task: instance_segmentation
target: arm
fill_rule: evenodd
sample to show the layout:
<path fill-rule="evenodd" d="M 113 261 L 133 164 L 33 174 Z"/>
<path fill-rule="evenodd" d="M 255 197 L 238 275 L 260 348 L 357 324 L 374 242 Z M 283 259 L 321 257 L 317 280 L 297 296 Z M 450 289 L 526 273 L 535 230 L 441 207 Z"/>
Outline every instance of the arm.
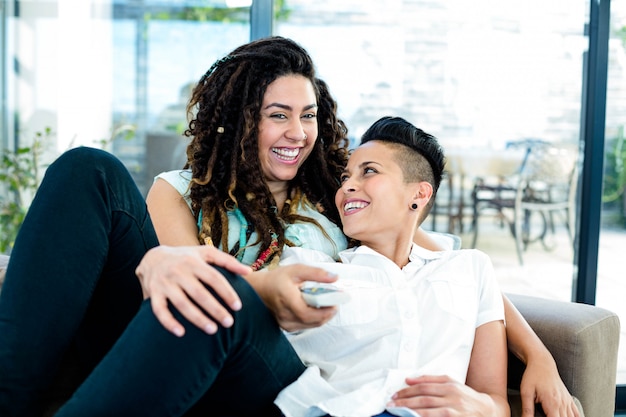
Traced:
<path fill-rule="evenodd" d="M 407 378 L 406 383 L 410 386 L 393 395 L 393 403 L 388 406 L 407 407 L 412 409 L 422 416 L 433 415 L 428 413 L 444 412 L 448 415 L 468 416 L 509 416 L 510 412 L 507 399 L 507 378 L 506 374 L 507 360 L 505 329 L 502 321 L 494 321 L 483 325 L 476 329 L 476 334 L 465 385 L 446 376 L 423 376 L 415 378 Z"/>
<path fill-rule="evenodd" d="M 239 308 L 239 298 L 219 273 L 207 263 L 219 265 L 244 276 L 258 293 L 284 329 L 293 330 L 318 326 L 330 320 L 336 309 L 314 309 L 305 304 L 299 292 L 300 283 L 305 280 L 331 282 L 336 279 L 322 269 L 302 266 L 278 267 L 270 271 L 251 272 L 250 268 L 238 264 L 231 256 L 213 247 L 198 246 L 196 221 L 187 204 L 175 188 L 161 178 L 153 184 L 146 199 L 151 218 L 161 244 L 186 248 L 161 248 L 148 252 L 137 271 L 145 297 L 150 297 L 153 311 L 162 325 L 177 335 L 184 335 L 184 329 L 174 318 L 167 307 L 168 299 L 192 324 L 212 334 L 217 328 L 211 317 L 227 327 L 232 323 L 232 317 L 201 283 L 213 287 L 229 306 L 235 310 Z M 237 270 L 232 269 L 234 264 L 240 265 Z"/>
<path fill-rule="evenodd" d="M 314 281 L 328 283 L 333 282 L 338 278 L 321 268 L 298 264 L 280 266 L 271 270 L 263 270 L 254 272 L 245 276 L 245 277 L 262 299 L 265 304 L 273 313 L 281 328 L 290 331 L 301 330 L 307 328 L 318 327 L 332 318 L 337 311 L 336 307 L 314 308 L 307 305 L 301 295 L 300 290 L 301 284 L 305 281 Z"/>
<path fill-rule="evenodd" d="M 503 321 L 493 321 L 480 326 L 476 330 L 476 334 L 467 375 L 466 384 L 477 391 L 487 394 L 493 402 L 493 415 L 508 416 L 510 412 L 507 397 L 507 347 L 505 327 Z"/>
<path fill-rule="evenodd" d="M 506 321 L 506 331 L 509 350 L 519 358 L 526 365 L 521 384 L 521 393 L 523 417 L 530 417 L 534 416 L 535 403 L 541 403 L 543 409 L 548 417 L 555 416 L 579 417 L 579 412 L 571 396 L 560 377 L 553 357 L 520 313 L 507 297 L 503 295 Z"/>
<path fill-rule="evenodd" d="M 437 242 L 433 239 L 422 229 L 418 227 L 414 235 L 413 241 L 418 245 L 423 248 L 433 251 L 439 251 L 443 249 Z"/>
<path fill-rule="evenodd" d="M 520 313 L 503 294 L 506 322 L 506 331 L 509 350 L 524 362 L 526 366 L 521 385 L 521 394 L 523 409 L 523 417 L 530 417 L 534 416 L 535 403 L 541 403 L 544 411 L 548 417 L 555 416 L 579 417 L 579 412 L 570 394 L 560 378 L 554 359 Z M 414 238 L 415 243 L 430 250 L 440 250 L 435 242 L 422 229 L 418 229 Z"/>
<path fill-rule="evenodd" d="M 150 189 L 146 198 L 148 210 L 160 243 L 173 246 L 188 246 L 199 245 L 198 238 L 198 231 L 195 219 L 191 210 L 184 199 L 174 187 L 166 181 L 162 179 L 157 179 Z"/>

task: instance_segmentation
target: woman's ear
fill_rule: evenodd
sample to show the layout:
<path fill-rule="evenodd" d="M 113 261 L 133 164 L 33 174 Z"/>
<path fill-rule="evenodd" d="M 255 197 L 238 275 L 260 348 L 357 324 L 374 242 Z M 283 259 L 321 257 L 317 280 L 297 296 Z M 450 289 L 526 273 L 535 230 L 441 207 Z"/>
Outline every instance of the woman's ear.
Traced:
<path fill-rule="evenodd" d="M 420 181 L 422 182 L 417 183 L 417 187 L 416 189 L 414 198 L 416 203 L 421 207 L 425 206 L 433 195 L 433 188 L 431 184 L 425 181 Z"/>

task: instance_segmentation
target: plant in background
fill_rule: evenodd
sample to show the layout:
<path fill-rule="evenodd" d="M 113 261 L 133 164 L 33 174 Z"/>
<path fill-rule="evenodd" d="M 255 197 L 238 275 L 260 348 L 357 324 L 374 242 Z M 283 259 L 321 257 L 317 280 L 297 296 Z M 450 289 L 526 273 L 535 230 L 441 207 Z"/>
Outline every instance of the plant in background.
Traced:
<path fill-rule="evenodd" d="M 43 132 L 36 132 L 30 144 L 21 146 L 14 150 L 4 149 L 0 155 L 0 253 L 9 253 L 12 248 L 31 201 L 39 186 L 42 178 L 41 174 L 46 165 L 42 159 L 46 147 L 52 144 L 53 133 L 51 128 L 46 127 Z M 130 140 L 135 136 L 136 130 L 135 124 L 121 124 L 113 127 L 109 137 L 94 141 L 96 146 L 106 151 L 116 139 Z M 72 142 L 70 148 L 75 146 Z M 53 153 L 52 158 L 57 156 Z"/>
<path fill-rule="evenodd" d="M 605 174 L 603 194 L 603 203 L 607 203 L 615 205 L 619 210 L 619 220 L 622 225 L 626 225 L 626 138 L 624 134 L 624 127 L 621 126 L 616 137 L 610 141 L 610 148 L 607 149 L 606 154 Z"/>
<path fill-rule="evenodd" d="M 45 128 L 43 132 L 36 132 L 29 146 L 20 147 L 14 150 L 4 149 L 0 155 L 0 185 L 3 189 L 0 195 L 0 253 L 6 253 L 11 250 L 32 198 L 38 187 L 41 179 L 40 174 L 43 167 L 41 158 L 46 146 L 53 135 L 50 128 Z"/>
<path fill-rule="evenodd" d="M 128 141 L 132 140 L 136 135 L 136 125 L 128 123 L 121 123 L 121 124 L 114 126 L 111 130 L 110 136 L 107 138 L 103 138 L 94 142 L 100 147 L 98 148 L 109 151 L 110 146 L 115 140 L 120 139 Z"/>
<path fill-rule="evenodd" d="M 250 18 L 250 6 L 245 6 L 228 7 L 198 6 L 192 6 L 174 7 L 170 10 L 164 10 L 154 13 L 147 13 L 143 16 L 146 21 L 153 20 L 176 20 L 205 22 L 208 21 L 248 23 Z M 286 0 L 276 0 L 273 2 L 274 20 L 286 20 L 289 16 L 291 11 L 286 4 Z"/>

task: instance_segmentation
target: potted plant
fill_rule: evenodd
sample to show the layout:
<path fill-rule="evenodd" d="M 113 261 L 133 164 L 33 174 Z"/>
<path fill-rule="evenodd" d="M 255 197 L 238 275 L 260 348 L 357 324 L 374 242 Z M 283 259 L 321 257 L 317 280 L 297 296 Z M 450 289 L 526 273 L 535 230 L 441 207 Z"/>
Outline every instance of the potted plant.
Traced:
<path fill-rule="evenodd" d="M 14 150 L 3 149 L 0 155 L 0 187 L 2 191 L 0 195 L 0 253 L 9 253 L 13 245 L 28 208 L 31 200 L 39 185 L 42 168 L 42 155 L 53 134 L 50 128 L 45 128 L 43 132 L 36 132 L 30 144 L 21 146 Z"/>

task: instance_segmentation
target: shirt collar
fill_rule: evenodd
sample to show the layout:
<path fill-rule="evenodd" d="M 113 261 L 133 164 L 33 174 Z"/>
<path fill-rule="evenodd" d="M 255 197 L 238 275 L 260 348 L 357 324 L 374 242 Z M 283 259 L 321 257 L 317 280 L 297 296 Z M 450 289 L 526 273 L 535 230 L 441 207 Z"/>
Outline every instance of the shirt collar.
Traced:
<path fill-rule="evenodd" d="M 410 261 L 413 261 L 417 259 L 422 259 L 426 263 L 433 260 L 440 259 L 443 255 L 444 251 L 432 251 L 422 247 L 414 243 L 413 242 L 409 258 Z"/>
<path fill-rule="evenodd" d="M 369 258 L 371 261 L 365 263 L 371 264 L 375 267 L 378 262 L 381 262 L 381 258 L 385 259 L 388 263 L 392 261 L 367 246 L 359 246 L 357 247 L 348 249 L 341 252 L 340 255 L 341 260 L 345 263 L 354 263 L 356 260 L 361 265 L 365 259 Z M 432 251 L 421 247 L 414 243 L 413 242 L 408 262 L 423 265 L 431 261 L 442 258 L 444 252 L 440 251 Z"/>

